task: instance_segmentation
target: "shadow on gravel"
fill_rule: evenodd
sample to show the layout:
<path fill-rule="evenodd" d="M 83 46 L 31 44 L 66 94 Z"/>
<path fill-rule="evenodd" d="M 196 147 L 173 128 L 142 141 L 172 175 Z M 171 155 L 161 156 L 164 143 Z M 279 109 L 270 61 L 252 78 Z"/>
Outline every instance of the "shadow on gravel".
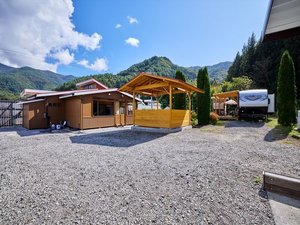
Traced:
<path fill-rule="evenodd" d="M 291 129 L 292 128 L 286 127 L 282 127 L 284 126 L 277 125 L 272 129 L 265 135 L 264 140 L 268 142 L 272 142 L 282 140 L 287 138 L 289 133 Z"/>
<path fill-rule="evenodd" d="M 25 137 L 38 135 L 47 134 L 65 133 L 68 133 L 76 130 L 78 129 L 73 129 L 65 128 L 67 129 L 55 130 L 51 131 L 50 129 L 39 129 L 29 130 L 25 128 L 21 127 L 3 127 L 5 128 L 0 128 L 0 134 L 5 132 L 9 132 L 18 134 L 21 137 Z"/>
<path fill-rule="evenodd" d="M 123 130 L 119 131 L 113 131 L 105 132 L 80 135 L 70 137 L 71 142 L 73 143 L 82 144 L 99 145 L 115 147 L 130 147 L 139 144 L 151 141 L 162 137 L 168 135 L 166 134 L 151 133 L 141 132 L 136 132 L 129 130 Z"/>
<path fill-rule="evenodd" d="M 20 127 L 14 126 L 16 127 L 6 127 L 0 128 L 0 133 L 7 132 L 14 132 L 20 136 L 22 137 L 38 135 L 44 133 L 45 133 L 46 130 L 29 130 L 25 128 L 21 127 Z"/>
<path fill-rule="evenodd" d="M 253 128 L 260 128 L 264 126 L 265 124 L 265 122 L 261 121 L 226 121 L 225 124 L 225 128 L 239 127 L 243 127 L 248 128 L 246 127 Z"/>

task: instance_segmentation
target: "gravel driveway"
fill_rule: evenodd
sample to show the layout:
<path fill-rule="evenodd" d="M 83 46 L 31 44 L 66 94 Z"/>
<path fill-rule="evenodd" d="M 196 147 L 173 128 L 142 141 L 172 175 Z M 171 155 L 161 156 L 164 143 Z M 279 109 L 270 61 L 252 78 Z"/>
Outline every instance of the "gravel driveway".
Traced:
<path fill-rule="evenodd" d="M 262 184 L 256 184 L 253 177 L 260 176 L 264 170 L 282 174 L 300 177 L 300 148 L 297 140 L 285 139 L 279 140 L 272 138 L 270 129 L 262 123 L 236 122 L 226 122 L 225 127 L 209 126 L 198 129 L 191 129 L 167 135 L 131 132 L 128 128 L 112 128 L 51 134 L 34 131 L 27 131 L 22 128 L 0 129 L 0 224 L 168 224 L 274 224 L 272 213 L 264 192 L 260 190 Z"/>

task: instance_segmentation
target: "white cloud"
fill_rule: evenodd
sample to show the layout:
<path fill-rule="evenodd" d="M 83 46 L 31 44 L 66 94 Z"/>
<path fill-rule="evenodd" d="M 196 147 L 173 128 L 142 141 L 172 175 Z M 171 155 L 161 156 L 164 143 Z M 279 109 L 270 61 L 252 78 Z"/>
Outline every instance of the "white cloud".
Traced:
<path fill-rule="evenodd" d="M 74 61 L 74 55 L 72 52 L 70 55 L 69 49 L 64 49 L 66 50 L 62 50 L 58 52 L 54 53 L 52 57 L 58 60 L 59 60 L 59 64 L 68 65 Z"/>
<path fill-rule="evenodd" d="M 138 39 L 130 37 L 130 39 L 129 37 L 126 41 L 125 39 L 125 43 L 135 47 L 139 47 L 140 41 Z"/>
<path fill-rule="evenodd" d="M 100 42 L 102 38 L 100 34 L 96 33 L 89 35 L 76 31 L 71 17 L 74 11 L 72 0 L 51 0 L 43 1 L 37 0 L 25 1 L 12 0 L 8 1 L 0 1 L 0 19 L 1 23 L 0 30 L 1 43 L 0 50 L 0 62 L 8 65 L 17 67 L 22 66 L 29 66 L 40 69 L 46 69 L 56 71 L 58 64 L 68 64 L 74 60 L 74 54 L 69 52 L 75 50 L 80 46 L 88 50 L 94 50 L 100 48 Z M 47 62 L 47 59 L 51 59 L 58 60 L 58 62 Z"/>
<path fill-rule="evenodd" d="M 137 19 L 133 17 L 127 16 L 128 21 L 131 25 L 132 24 L 136 23 L 137 25 L 138 21 Z"/>
<path fill-rule="evenodd" d="M 107 71 L 108 69 L 108 61 L 106 59 L 102 58 L 97 58 L 93 64 L 89 64 L 89 62 L 85 59 L 82 60 L 78 62 L 78 64 L 83 66 L 89 69 L 97 71 Z"/>
<path fill-rule="evenodd" d="M 118 23 L 119 24 L 116 24 L 115 28 L 117 29 L 122 27 L 122 25 Z"/>

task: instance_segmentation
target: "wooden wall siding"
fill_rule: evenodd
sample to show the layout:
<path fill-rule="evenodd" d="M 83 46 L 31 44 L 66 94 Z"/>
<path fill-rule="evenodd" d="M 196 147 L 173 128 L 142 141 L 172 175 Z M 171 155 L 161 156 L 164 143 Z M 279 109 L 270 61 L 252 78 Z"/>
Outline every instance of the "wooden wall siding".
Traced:
<path fill-rule="evenodd" d="M 65 119 L 65 111 L 64 102 L 61 100 L 56 96 L 52 97 L 48 97 L 46 101 L 47 110 L 49 118 L 49 123 L 55 124 L 59 124 L 59 123 L 64 121 Z"/>
<path fill-rule="evenodd" d="M 135 125 L 149 127 L 168 128 L 170 128 L 170 110 L 135 110 Z"/>
<path fill-rule="evenodd" d="M 23 127 L 27 128 L 28 130 L 29 128 L 29 104 L 24 104 L 23 109 Z"/>
<path fill-rule="evenodd" d="M 125 120 L 125 114 L 118 114 L 114 115 L 115 117 L 115 126 L 122 126 L 126 125 Z"/>
<path fill-rule="evenodd" d="M 189 110 L 172 110 L 171 117 L 171 128 L 186 126 L 188 126 L 190 123 L 190 115 Z"/>
<path fill-rule="evenodd" d="M 123 101 L 127 100 L 129 102 L 133 101 L 131 100 L 133 99 L 129 97 L 120 93 L 116 92 L 112 92 L 108 93 L 103 93 L 92 95 L 90 95 L 91 97 L 96 99 L 97 100 L 106 100 L 119 101 Z"/>
<path fill-rule="evenodd" d="M 83 124 L 82 129 L 99 128 L 104 127 L 108 127 L 115 126 L 115 117 L 113 116 L 100 116 L 98 117 L 84 117 L 83 120 Z"/>
<path fill-rule="evenodd" d="M 65 99 L 65 120 L 67 120 L 68 124 L 68 126 L 74 128 L 79 128 L 80 130 L 81 120 L 81 99 L 77 98 L 68 98 L 70 99 Z"/>
<path fill-rule="evenodd" d="M 106 89 L 98 84 L 94 83 L 95 84 L 89 84 L 82 86 L 79 88 L 80 90 L 89 89 L 97 89 L 101 90 Z"/>
<path fill-rule="evenodd" d="M 93 100 L 92 96 L 83 96 L 82 99 L 83 115 L 83 117 L 92 117 L 92 110 L 93 104 Z"/>
<path fill-rule="evenodd" d="M 151 127 L 166 128 L 174 128 L 178 127 L 187 126 L 189 125 L 190 118 L 190 114 L 188 110 L 170 110 L 157 110 L 135 110 L 135 124 L 139 126 Z"/>
<path fill-rule="evenodd" d="M 126 125 L 132 125 L 133 123 L 133 116 L 131 115 L 126 115 L 125 121 L 126 123 Z"/>
<path fill-rule="evenodd" d="M 47 121 L 44 117 L 45 109 L 45 102 L 34 102 L 36 103 L 27 104 L 23 105 L 25 106 L 24 111 L 25 116 L 24 117 L 24 124 L 23 126 L 28 129 L 42 129 L 47 128 Z"/>

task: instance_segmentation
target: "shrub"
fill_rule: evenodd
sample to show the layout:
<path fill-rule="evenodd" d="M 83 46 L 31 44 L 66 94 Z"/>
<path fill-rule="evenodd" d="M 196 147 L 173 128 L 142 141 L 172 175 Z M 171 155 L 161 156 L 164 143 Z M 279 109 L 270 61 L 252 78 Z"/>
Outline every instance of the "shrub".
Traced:
<path fill-rule="evenodd" d="M 174 95 L 173 99 L 174 97 L 173 109 L 186 109 L 186 94 L 184 93 L 181 94 L 174 94 Z M 185 76 L 181 73 L 183 72 L 177 71 L 176 72 L 175 78 L 181 80 L 185 82 Z"/>
<path fill-rule="evenodd" d="M 277 97 L 277 105 L 278 119 L 278 123 L 284 126 L 288 126 L 293 124 L 297 122 L 296 117 L 296 93 L 295 74 L 295 70 L 293 61 L 288 51 L 285 51 L 282 56 L 281 59 L 278 76 Z"/>
<path fill-rule="evenodd" d="M 192 127 L 194 127 L 198 125 L 197 113 L 194 111 L 192 111 L 191 114 L 191 123 Z"/>
<path fill-rule="evenodd" d="M 210 115 L 210 119 L 211 123 L 215 125 L 215 123 L 216 125 L 219 119 L 218 116 L 219 115 L 213 112 L 211 112 Z"/>
<path fill-rule="evenodd" d="M 209 123 L 209 115 L 211 107 L 211 103 L 210 86 L 208 72 L 206 67 L 203 69 L 199 69 L 197 79 L 197 87 L 204 90 L 206 92 L 203 94 L 197 93 L 197 106 L 198 124 L 201 125 L 205 125 Z"/>

